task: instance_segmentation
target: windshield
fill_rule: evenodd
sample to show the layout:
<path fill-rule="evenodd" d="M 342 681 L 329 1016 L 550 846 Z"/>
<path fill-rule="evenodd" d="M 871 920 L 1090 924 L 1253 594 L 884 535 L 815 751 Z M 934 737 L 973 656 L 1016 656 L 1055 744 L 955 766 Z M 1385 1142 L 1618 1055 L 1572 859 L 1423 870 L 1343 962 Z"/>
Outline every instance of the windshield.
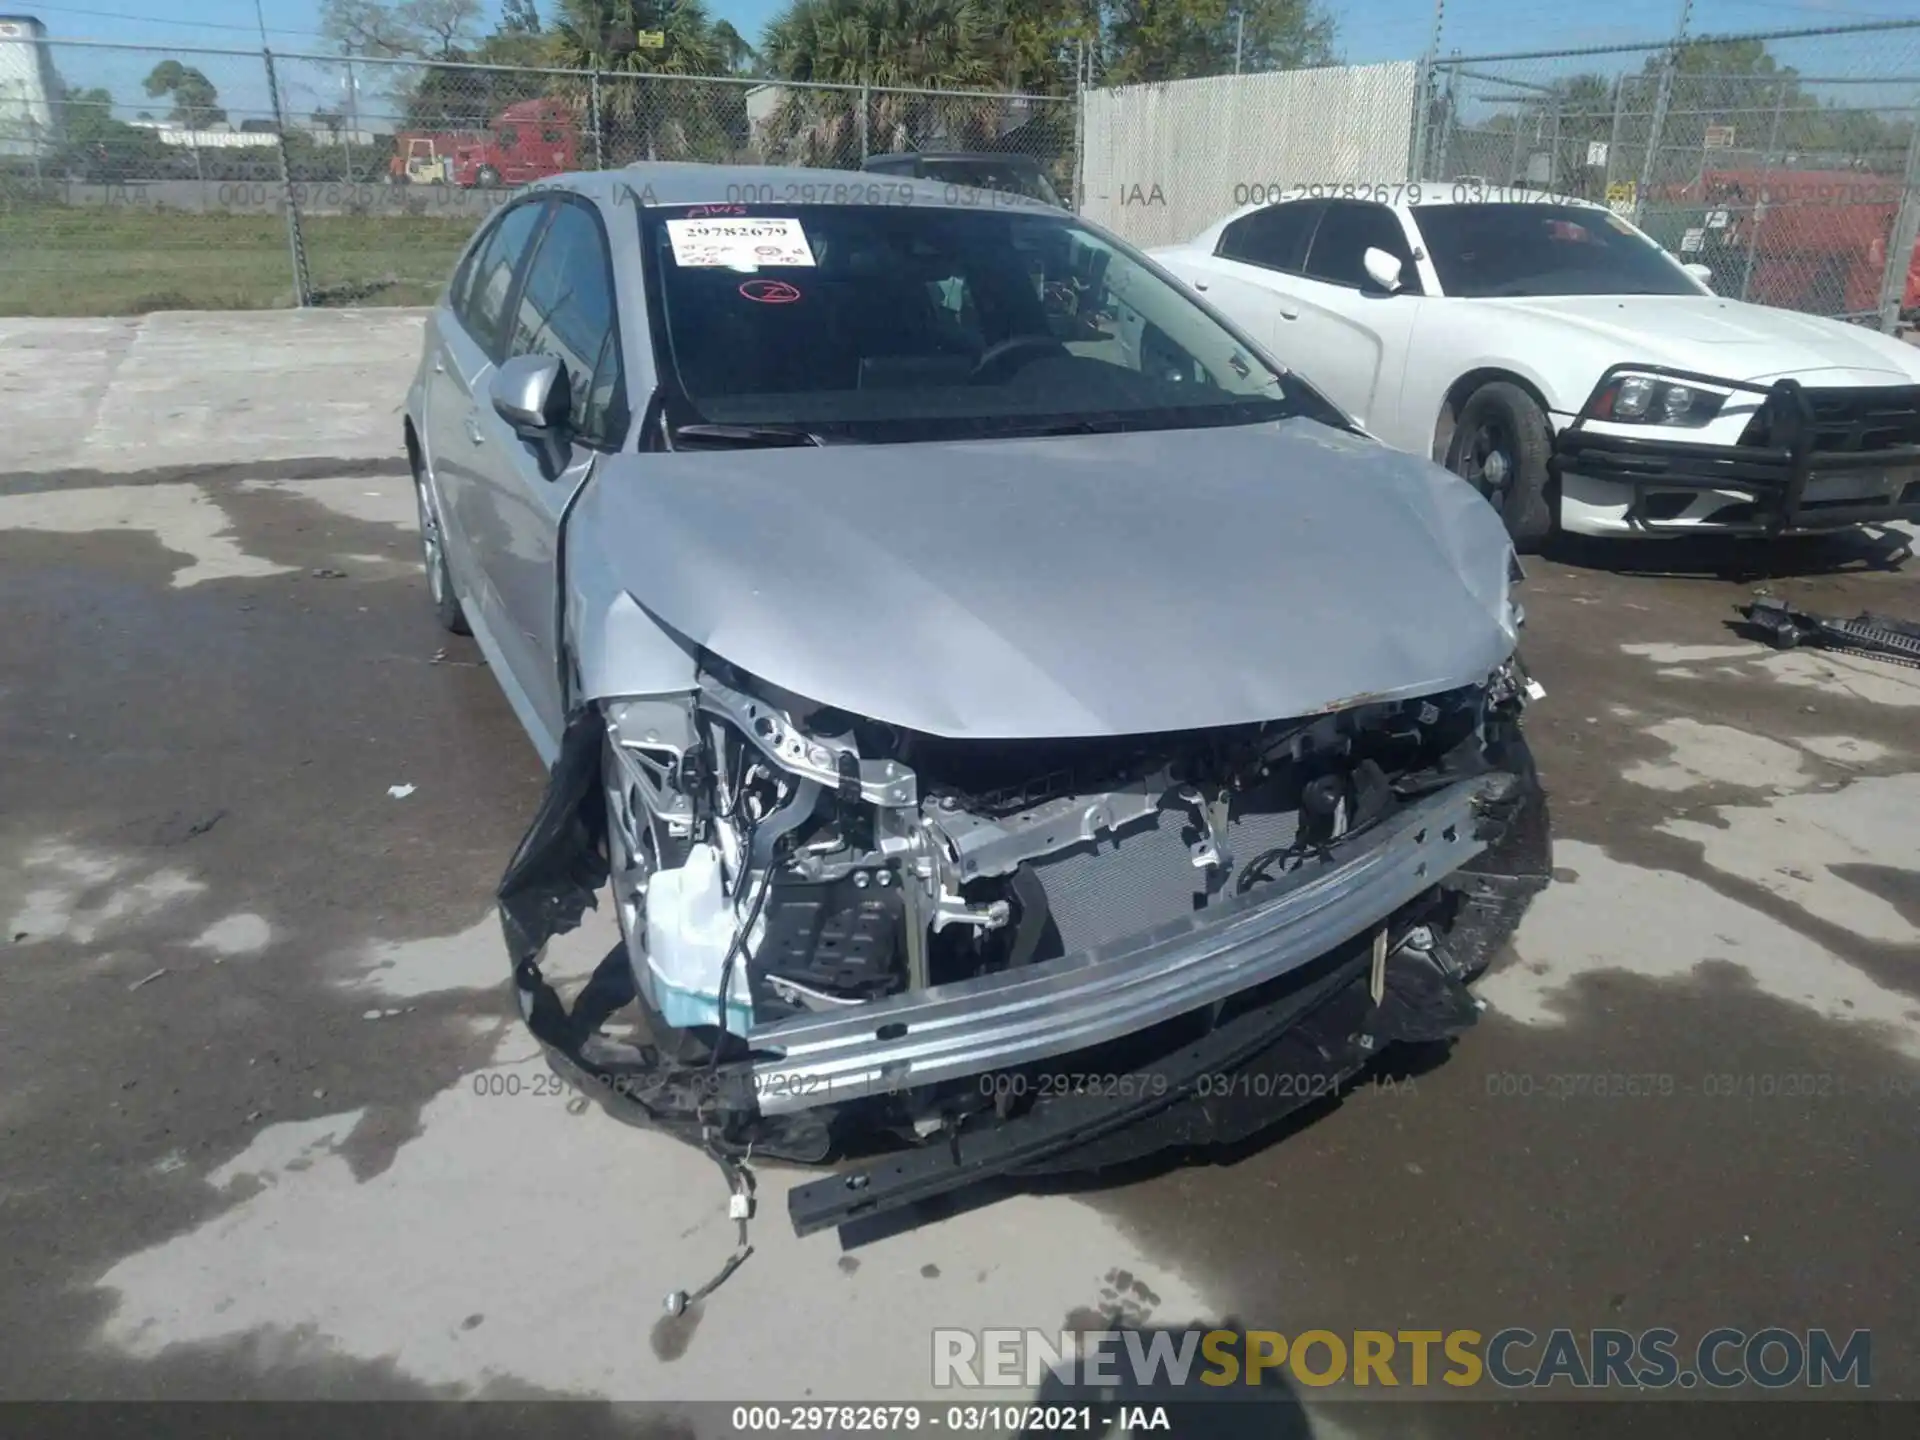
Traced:
<path fill-rule="evenodd" d="M 893 441 L 1112 429 L 1164 429 L 1263 422 L 1299 414 L 1345 423 L 1313 390 L 1262 362 L 1249 345 L 1129 252 L 1064 215 L 997 204 L 976 209 L 912 206 L 714 206 L 640 209 L 656 356 L 669 402 L 668 423 L 731 427 L 735 443 L 776 442 L 767 427 L 789 427 L 831 440 Z"/>
<path fill-rule="evenodd" d="M 1412 211 L 1445 295 L 1468 298 L 1610 294 L 1697 295 L 1701 292 L 1684 270 L 1652 241 L 1608 211 L 1581 206 L 1520 202 L 1413 206 Z"/>
<path fill-rule="evenodd" d="M 1056 207 L 1062 207 L 1061 199 L 1036 166 L 982 157 L 978 158 L 939 158 L 923 159 L 920 164 L 928 178 L 983 190 L 1025 195 Z"/>

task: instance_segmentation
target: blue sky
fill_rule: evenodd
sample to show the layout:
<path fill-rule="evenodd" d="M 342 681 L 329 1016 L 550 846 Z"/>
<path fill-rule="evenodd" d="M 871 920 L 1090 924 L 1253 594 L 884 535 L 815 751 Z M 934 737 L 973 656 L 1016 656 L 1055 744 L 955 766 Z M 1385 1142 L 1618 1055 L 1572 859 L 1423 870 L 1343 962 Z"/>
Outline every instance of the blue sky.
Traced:
<path fill-rule="evenodd" d="M 1672 30 L 1680 0 L 1610 0 L 1598 14 L 1568 23 L 1569 10 L 1541 0 L 1449 0 L 1443 46 L 1473 53 L 1564 44 L 1587 45 L 1662 36 Z M 0 0 L 0 9 L 39 15 L 53 35 L 158 44 L 243 46 L 259 40 L 254 0 Z M 1695 30 L 1715 32 L 1793 28 L 1915 15 L 1913 0 L 1695 0 Z M 1329 0 L 1338 24 L 1343 59 L 1365 61 L 1412 57 L 1425 47 L 1432 22 L 1433 0 Z M 316 0 L 261 0 L 273 47 L 287 51 L 320 48 Z M 709 0 L 709 8 L 754 40 L 784 0 Z"/>

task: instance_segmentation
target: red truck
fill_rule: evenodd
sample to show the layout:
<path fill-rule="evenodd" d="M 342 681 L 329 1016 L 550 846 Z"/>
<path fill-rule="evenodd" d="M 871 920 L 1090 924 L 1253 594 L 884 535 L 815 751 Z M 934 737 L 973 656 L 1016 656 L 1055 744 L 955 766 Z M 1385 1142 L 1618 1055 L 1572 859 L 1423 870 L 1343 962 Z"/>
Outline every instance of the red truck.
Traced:
<path fill-rule="evenodd" d="M 1865 314 L 1877 307 L 1889 242 L 1901 198 L 1900 178 L 1849 170 L 1803 171 L 1778 169 L 1707 171 L 1700 184 L 1675 188 L 1675 201 L 1728 208 L 1728 219 L 1716 240 L 1735 254 L 1751 252 L 1754 265 L 1748 278 L 1747 299 L 1760 303 L 1819 313 Z M 1901 307 L 1903 315 L 1920 308 L 1920 249 L 1918 245 L 1909 260 Z"/>
<path fill-rule="evenodd" d="M 510 104 L 495 116 L 486 131 L 402 131 L 396 137 L 388 175 L 391 183 L 426 183 L 486 188 L 514 186 L 577 169 L 579 130 L 571 110 L 562 100 L 536 99 Z"/>

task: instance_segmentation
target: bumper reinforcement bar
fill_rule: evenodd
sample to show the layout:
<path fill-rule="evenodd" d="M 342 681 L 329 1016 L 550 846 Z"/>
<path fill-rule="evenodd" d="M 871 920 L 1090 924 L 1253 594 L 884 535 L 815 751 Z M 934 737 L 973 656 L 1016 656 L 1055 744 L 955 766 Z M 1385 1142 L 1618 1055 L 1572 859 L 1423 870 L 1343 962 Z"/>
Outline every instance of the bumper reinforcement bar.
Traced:
<path fill-rule="evenodd" d="M 1646 501 L 1650 490 L 1728 491 L 1747 496 L 1753 507 L 1748 518 L 1710 521 L 1715 532 L 1773 535 L 1790 530 L 1920 519 L 1920 445 L 1904 445 L 1875 450 L 1815 450 L 1817 420 L 1805 387 L 1790 377 L 1765 385 L 1653 365 L 1623 364 L 1608 369 L 1579 415 L 1555 440 L 1555 461 L 1562 472 L 1634 487 L 1627 519 L 1636 529 L 1685 533 L 1698 527 L 1650 517 Z M 1766 417 L 1771 445 L 1710 445 L 1669 439 L 1595 433 L 1586 429 L 1598 398 L 1620 375 L 1642 375 L 1764 396 L 1760 416 Z M 1887 499 L 1857 503 L 1806 500 L 1809 482 L 1826 473 L 1909 468 L 1913 476 Z"/>
<path fill-rule="evenodd" d="M 1403 947 L 1392 954 L 1378 1004 L 1369 989 L 1370 945 L 1350 942 L 1306 969 L 1284 994 L 1223 1023 L 1201 1038 L 1101 1094 L 1064 1092 L 1038 1101 L 1026 1114 L 989 1127 L 951 1132 L 945 1144 L 937 1143 L 795 1187 L 788 1194 L 789 1219 L 800 1236 L 924 1201 L 996 1176 L 1098 1169 L 1183 1145 L 1230 1143 L 1255 1133 L 1310 1103 L 1330 1097 L 1392 1042 L 1441 1042 L 1469 1028 L 1477 1018 L 1477 1006 L 1463 984 L 1424 952 Z"/>
<path fill-rule="evenodd" d="M 1370 933 L 1404 905 L 1464 866 L 1486 848 L 1480 807 L 1513 779 L 1497 773 L 1462 780 L 1396 811 L 1377 826 L 1331 848 L 1335 864 L 1310 866 L 1253 893 L 1111 944 L 1020 969 L 929 988 L 845 1011 L 805 1015 L 749 1031 L 748 1044 L 757 1054 L 774 1054 L 753 1064 L 750 1088 L 761 1115 L 775 1115 L 956 1079 L 1083 1050 L 1221 1001 L 1316 960 L 1357 934 Z"/>

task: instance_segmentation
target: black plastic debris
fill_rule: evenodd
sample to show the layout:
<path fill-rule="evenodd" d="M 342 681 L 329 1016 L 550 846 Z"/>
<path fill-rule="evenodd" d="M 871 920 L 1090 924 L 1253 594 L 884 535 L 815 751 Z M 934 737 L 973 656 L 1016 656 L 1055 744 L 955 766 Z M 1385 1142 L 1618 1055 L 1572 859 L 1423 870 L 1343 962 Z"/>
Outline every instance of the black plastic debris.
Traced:
<path fill-rule="evenodd" d="M 1759 638 L 1779 649 L 1806 647 L 1855 653 L 1920 668 L 1920 624 L 1864 611 L 1852 619 L 1835 619 L 1798 609 L 1775 597 L 1761 597 L 1746 605 L 1736 607 Z"/>

